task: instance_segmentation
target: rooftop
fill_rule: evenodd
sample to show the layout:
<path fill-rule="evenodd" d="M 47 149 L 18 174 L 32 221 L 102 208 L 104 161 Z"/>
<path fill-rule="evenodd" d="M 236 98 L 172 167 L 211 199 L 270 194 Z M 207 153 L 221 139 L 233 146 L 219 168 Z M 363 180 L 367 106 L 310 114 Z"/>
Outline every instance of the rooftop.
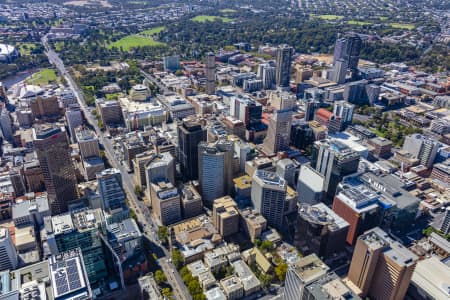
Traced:
<path fill-rule="evenodd" d="M 289 267 L 298 275 L 302 282 L 306 283 L 306 284 L 316 280 L 321 277 L 325 275 L 329 271 L 329 267 L 321 260 L 317 256 L 316 254 L 312 254 L 302 258 L 295 264 Z"/>
<path fill-rule="evenodd" d="M 348 227 L 349 223 L 347 222 L 328 207 L 323 203 L 319 203 L 314 205 L 302 204 L 300 205 L 298 210 L 299 216 L 311 223 L 323 225 L 328 225 L 329 229 L 333 231 L 342 229 Z"/>

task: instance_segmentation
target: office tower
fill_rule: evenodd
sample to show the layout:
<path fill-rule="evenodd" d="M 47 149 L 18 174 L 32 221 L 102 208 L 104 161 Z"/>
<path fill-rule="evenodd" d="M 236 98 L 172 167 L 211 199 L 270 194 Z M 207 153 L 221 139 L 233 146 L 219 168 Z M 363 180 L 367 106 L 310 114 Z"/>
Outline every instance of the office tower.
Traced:
<path fill-rule="evenodd" d="M 164 56 L 163 59 L 164 70 L 167 71 L 175 72 L 176 70 L 180 69 L 180 57 L 177 55 L 173 55 L 175 56 Z"/>
<path fill-rule="evenodd" d="M 331 81 L 333 81 L 339 84 L 344 84 L 346 80 L 346 75 L 348 67 L 348 62 L 345 60 L 341 58 L 336 61 L 334 65 L 333 69 L 331 73 Z"/>
<path fill-rule="evenodd" d="M 0 113 L 0 123 L 1 133 L 3 138 L 9 141 L 13 141 L 13 131 L 11 119 L 9 113 L 5 107 L 2 107 Z"/>
<path fill-rule="evenodd" d="M 345 101 L 335 101 L 333 107 L 333 113 L 335 117 L 340 118 L 341 121 L 344 127 L 348 126 L 352 123 L 353 115 L 354 110 L 355 106 Z"/>
<path fill-rule="evenodd" d="M 289 266 L 288 270 L 286 274 L 285 287 L 284 300 L 294 300 L 305 299 L 303 298 L 306 286 L 324 277 L 329 272 L 329 267 L 321 260 L 320 260 L 316 254 L 311 254 L 302 258 L 301 258 L 295 263 Z"/>
<path fill-rule="evenodd" d="M 387 159 L 392 155 L 391 151 L 393 143 L 389 140 L 385 138 L 377 137 L 376 137 L 369 139 L 366 143 L 374 148 L 373 153 L 376 157 L 380 158 Z"/>
<path fill-rule="evenodd" d="M 263 89 L 270 89 L 274 88 L 276 81 L 276 68 L 272 66 L 268 63 L 266 63 L 258 65 L 258 70 L 257 77 L 262 80 L 263 84 Z"/>
<path fill-rule="evenodd" d="M 215 94 L 215 79 L 216 81 L 215 74 L 215 55 L 212 53 L 208 53 L 206 56 L 205 70 L 206 76 L 206 91 L 205 89 L 206 94 L 212 95 Z"/>
<path fill-rule="evenodd" d="M 367 92 L 368 81 L 366 80 L 359 80 L 361 81 L 356 81 L 345 84 L 343 96 L 344 100 L 350 103 L 362 105 L 367 104 L 369 104 L 369 100 Z M 369 89 L 369 91 L 373 91 L 371 90 Z M 373 95 L 370 97 L 374 97 Z"/>
<path fill-rule="evenodd" d="M 51 97 L 38 97 L 30 102 L 30 107 L 34 117 L 38 119 L 58 119 L 61 113 L 61 110 L 59 106 L 58 99 L 55 95 Z"/>
<path fill-rule="evenodd" d="M 175 185 L 175 160 L 169 152 L 165 152 L 160 154 L 156 154 L 152 153 L 151 156 L 145 166 L 145 170 L 146 186 L 150 187 L 151 183 L 156 183 L 160 181 L 168 181 Z"/>
<path fill-rule="evenodd" d="M 223 237 L 227 237 L 238 232 L 239 230 L 239 215 L 236 202 L 229 196 L 225 196 L 214 200 L 213 205 L 212 218 L 214 226 Z"/>
<path fill-rule="evenodd" d="M 78 146 L 80 153 L 81 157 L 84 159 L 92 157 L 99 157 L 100 155 L 98 139 L 93 131 L 88 130 L 81 127 L 78 127 L 75 131 L 75 138 L 78 142 Z"/>
<path fill-rule="evenodd" d="M 267 220 L 268 225 L 278 228 L 282 228 L 286 203 L 287 191 L 287 185 L 286 181 L 275 173 L 262 170 L 256 170 L 253 175 L 252 179 L 251 198 L 256 211 L 262 214 Z"/>
<path fill-rule="evenodd" d="M 431 138 L 421 134 L 411 134 L 413 135 L 406 136 L 403 147 L 403 150 L 411 153 L 413 157 L 419 159 L 421 164 L 428 168 L 432 166 L 435 160 L 440 144 L 437 140 Z"/>
<path fill-rule="evenodd" d="M 78 198 L 77 183 L 76 177 L 70 154 L 70 150 L 66 133 L 64 127 L 56 127 L 40 126 L 33 129 L 34 144 L 36 152 L 44 178 L 44 180 L 49 199 L 52 215 L 59 214 L 67 211 L 68 207 L 68 202 Z"/>
<path fill-rule="evenodd" d="M 358 153 L 350 149 L 349 147 L 338 141 L 328 139 L 315 142 L 312 151 L 312 158 L 311 165 L 320 173 L 325 177 L 324 188 L 326 195 L 329 200 L 335 195 L 336 189 L 339 183 L 343 178 L 345 176 L 355 172 L 358 170 L 359 161 L 360 157 Z"/>
<path fill-rule="evenodd" d="M 305 121 L 308 122 L 314 120 L 314 115 L 315 117 L 316 110 L 320 108 L 320 103 L 319 101 L 310 99 L 311 100 L 308 100 L 304 101 Z"/>
<path fill-rule="evenodd" d="M 444 216 L 440 229 L 444 234 L 449 234 L 450 232 L 450 207 L 447 207 L 445 211 Z"/>
<path fill-rule="evenodd" d="M 297 169 L 298 171 L 299 164 L 291 159 L 286 158 L 278 161 L 277 160 L 276 167 L 276 171 L 277 175 L 286 180 L 289 185 L 291 186 L 295 186 L 296 177 Z"/>
<path fill-rule="evenodd" d="M 325 178 L 322 174 L 318 172 L 308 163 L 301 166 L 299 175 L 297 183 L 297 192 L 299 196 L 298 199 L 299 203 L 301 203 L 313 205 L 319 203 L 323 200 L 324 196 L 324 188 Z"/>
<path fill-rule="evenodd" d="M 247 96 L 243 95 L 239 95 L 231 97 L 230 102 L 230 115 L 243 122 L 247 129 L 257 129 L 261 126 L 262 114 L 263 106 L 258 102 Z"/>
<path fill-rule="evenodd" d="M 0 271 L 9 270 L 13 270 L 17 268 L 18 264 L 18 255 L 10 234 L 8 229 L 4 227 L 0 227 Z"/>
<path fill-rule="evenodd" d="M 272 91 L 269 93 L 269 97 L 270 105 L 276 110 L 293 110 L 293 109 L 296 105 L 297 99 L 295 95 L 286 91 L 280 90 L 276 90 L 278 91 Z"/>
<path fill-rule="evenodd" d="M 100 173 L 97 174 L 98 189 L 101 199 L 101 205 L 104 212 L 105 212 L 108 223 L 119 222 L 129 217 L 129 210 L 126 204 L 126 196 L 123 187 L 122 179 L 120 171 L 117 169 L 112 168 L 104 170 Z"/>
<path fill-rule="evenodd" d="M 293 52 L 293 48 L 287 45 L 282 45 L 278 47 L 276 54 L 276 84 L 281 87 L 289 87 L 290 81 L 291 64 Z"/>
<path fill-rule="evenodd" d="M 81 249 L 77 248 L 72 250 L 49 257 L 48 262 L 48 266 L 50 286 L 54 300 L 59 300 L 71 298 L 72 299 L 92 299 L 93 296 L 86 270 Z M 36 299 L 34 298 L 43 299 L 39 296 L 34 296 L 36 292 L 39 295 L 39 290 L 31 289 L 29 297 L 23 297 L 29 299 Z"/>
<path fill-rule="evenodd" d="M 239 211 L 241 219 L 241 225 L 245 232 L 252 242 L 260 238 L 262 233 L 267 230 L 267 221 L 262 215 L 251 208 L 247 206 L 247 208 L 240 210 Z"/>
<path fill-rule="evenodd" d="M 262 147 L 263 152 L 267 155 L 275 155 L 277 152 L 289 149 L 290 135 L 291 126 L 292 120 L 292 110 L 283 110 L 281 111 L 276 111 L 271 117 L 269 121 L 269 125 L 266 138 L 264 140 Z"/>
<path fill-rule="evenodd" d="M 83 260 L 87 275 L 91 284 L 99 283 L 108 277 L 107 262 L 102 236 L 105 234 L 104 229 L 104 219 L 101 208 L 97 209 L 82 209 L 69 213 L 59 215 L 44 219 L 45 240 L 43 241 L 46 249 L 53 255 L 58 255 L 65 252 L 80 248 L 82 252 Z"/>
<path fill-rule="evenodd" d="M 359 60 L 359 56 L 362 44 L 361 38 L 356 34 L 352 34 L 342 38 L 341 38 L 336 41 L 334 53 L 333 58 L 333 66 L 341 59 L 347 62 L 349 68 L 352 72 L 352 76 L 358 75 L 354 73 L 356 73 Z"/>
<path fill-rule="evenodd" d="M 314 141 L 314 135 L 312 130 L 307 122 L 299 121 L 296 122 L 296 123 L 291 126 L 290 143 L 295 147 L 299 149 L 303 150 L 312 145 Z"/>
<path fill-rule="evenodd" d="M 362 185 L 356 186 L 351 186 L 344 183 L 340 183 L 333 202 L 333 211 L 338 215 L 347 221 L 350 225 L 346 239 L 348 244 L 353 245 L 356 241 L 357 237 L 366 231 L 375 227 L 379 224 L 380 220 L 378 200 L 379 196 L 368 188 Z"/>
<path fill-rule="evenodd" d="M 313 75 L 313 70 L 310 68 L 305 68 L 303 65 L 297 64 L 295 66 L 296 75 L 295 79 L 295 83 L 298 84 L 310 79 Z"/>
<path fill-rule="evenodd" d="M 0 101 L 7 103 L 8 101 L 6 93 L 6 91 L 5 87 L 1 81 L 0 83 Z"/>
<path fill-rule="evenodd" d="M 360 236 L 357 240 L 348 275 L 348 279 L 360 289 L 363 297 L 368 297 L 372 299 L 382 299 L 388 300 L 403 299 L 410 283 L 418 258 L 413 253 L 396 241 L 392 239 L 380 228 L 376 227 Z"/>
<path fill-rule="evenodd" d="M 149 188 L 151 191 L 151 195 L 152 211 L 153 213 L 162 225 L 169 225 L 180 221 L 182 216 L 181 211 L 180 195 L 177 188 L 174 187 L 172 183 L 166 180 L 162 180 L 150 184 Z"/>
<path fill-rule="evenodd" d="M 70 137 L 70 139 L 72 143 L 76 143 L 77 142 L 76 138 L 76 134 L 75 131 L 77 127 L 83 125 L 83 118 L 81 110 L 79 106 L 75 104 L 76 105 L 71 105 L 66 109 L 65 116 L 69 131 Z"/>
<path fill-rule="evenodd" d="M 130 93 L 130 100 L 138 102 L 146 101 L 150 96 L 151 95 L 150 90 L 146 85 L 142 84 L 137 84 L 132 87 Z"/>
<path fill-rule="evenodd" d="M 185 184 L 181 190 L 181 201 L 183 216 L 185 219 L 193 217 L 199 215 L 203 212 L 203 204 L 201 196 L 196 189 L 193 184 Z"/>
<path fill-rule="evenodd" d="M 199 179 L 201 195 L 206 206 L 211 207 L 214 200 L 230 193 L 232 188 L 232 165 L 234 153 L 234 147 L 233 142 L 221 139 L 214 143 L 201 142 L 198 146 L 198 157 Z"/>
<path fill-rule="evenodd" d="M 100 116 L 101 120 L 104 125 L 105 126 L 110 125 L 114 125 L 123 124 L 124 122 L 123 116 L 122 109 L 118 101 L 111 100 L 107 101 L 103 99 L 97 99 L 96 102 L 96 106 Z"/>
<path fill-rule="evenodd" d="M 344 251 L 346 245 L 345 240 L 350 224 L 334 212 L 323 203 L 319 203 L 314 205 L 304 204 L 299 205 L 298 209 L 297 224 L 295 232 L 295 245 L 301 253 L 307 255 L 313 253 L 324 259 L 330 258 L 333 255 Z"/>
<path fill-rule="evenodd" d="M 203 141 L 207 141 L 207 133 L 200 123 L 191 121 L 184 121 L 180 126 L 179 124 L 177 128 L 178 134 L 178 140 L 179 154 L 180 168 L 181 172 L 187 180 L 198 180 L 198 144 Z"/>
<path fill-rule="evenodd" d="M 365 93 L 369 104 L 372 105 L 377 102 L 380 94 L 381 88 L 379 85 L 373 84 L 367 84 L 365 88 Z"/>
<path fill-rule="evenodd" d="M 148 151 L 141 153 L 137 154 L 133 161 L 134 171 L 134 180 L 135 184 L 143 188 L 147 186 L 146 177 L 146 166 L 148 163 L 153 157 L 155 153 L 152 151 Z"/>

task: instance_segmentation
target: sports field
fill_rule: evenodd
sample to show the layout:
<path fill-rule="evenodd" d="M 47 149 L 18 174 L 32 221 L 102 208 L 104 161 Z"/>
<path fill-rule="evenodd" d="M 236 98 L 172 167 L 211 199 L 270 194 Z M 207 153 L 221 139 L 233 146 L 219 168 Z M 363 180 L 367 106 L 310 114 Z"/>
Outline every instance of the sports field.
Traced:
<path fill-rule="evenodd" d="M 225 17 L 217 16 L 204 15 L 200 15 L 191 19 L 192 21 L 197 22 L 203 23 L 206 22 L 212 22 L 221 20 L 221 21 L 226 23 L 234 21 L 233 20 L 233 19 Z"/>

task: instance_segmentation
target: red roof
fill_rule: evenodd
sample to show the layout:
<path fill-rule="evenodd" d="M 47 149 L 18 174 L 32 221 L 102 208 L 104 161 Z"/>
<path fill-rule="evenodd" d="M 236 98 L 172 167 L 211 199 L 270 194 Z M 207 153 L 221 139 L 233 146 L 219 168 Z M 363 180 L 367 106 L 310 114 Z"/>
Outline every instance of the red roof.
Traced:
<path fill-rule="evenodd" d="M 316 116 L 325 120 L 329 120 L 332 116 L 333 115 L 332 112 L 329 111 L 323 108 L 321 108 L 316 111 Z"/>

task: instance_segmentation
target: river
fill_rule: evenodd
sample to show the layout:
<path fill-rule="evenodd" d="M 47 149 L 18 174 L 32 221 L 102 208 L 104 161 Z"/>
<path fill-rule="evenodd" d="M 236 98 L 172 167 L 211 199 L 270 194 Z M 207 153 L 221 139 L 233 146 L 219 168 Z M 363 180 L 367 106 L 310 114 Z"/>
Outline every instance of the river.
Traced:
<path fill-rule="evenodd" d="M 6 89 L 19 82 L 30 76 L 38 70 L 36 69 L 31 69 L 26 71 L 15 74 L 16 75 L 9 76 L 3 79 L 0 79 L 0 82 L 2 82 Z"/>

